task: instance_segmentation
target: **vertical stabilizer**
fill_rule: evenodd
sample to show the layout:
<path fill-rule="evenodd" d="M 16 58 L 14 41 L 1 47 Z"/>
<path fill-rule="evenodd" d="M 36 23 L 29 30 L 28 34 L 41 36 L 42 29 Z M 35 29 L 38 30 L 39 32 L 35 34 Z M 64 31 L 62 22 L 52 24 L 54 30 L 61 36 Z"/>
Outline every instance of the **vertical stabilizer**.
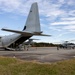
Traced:
<path fill-rule="evenodd" d="M 30 10 L 26 23 L 26 24 L 23 30 L 30 32 L 35 32 L 40 33 L 41 32 L 40 28 L 40 24 L 39 17 L 38 7 L 37 3 L 33 3 Z"/>

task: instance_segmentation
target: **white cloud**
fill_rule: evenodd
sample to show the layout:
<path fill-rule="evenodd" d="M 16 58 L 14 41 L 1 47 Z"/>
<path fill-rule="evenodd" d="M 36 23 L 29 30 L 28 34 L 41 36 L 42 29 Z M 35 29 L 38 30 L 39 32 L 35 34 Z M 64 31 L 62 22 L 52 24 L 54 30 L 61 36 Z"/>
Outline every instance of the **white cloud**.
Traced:
<path fill-rule="evenodd" d="M 40 11 L 44 15 L 46 16 L 49 17 L 49 16 L 58 16 L 58 15 L 61 15 L 64 12 L 63 10 L 59 9 L 61 6 L 60 2 L 59 4 L 52 4 L 52 3 L 50 3 L 47 1 L 44 0 L 42 3 L 40 3 Z M 41 5 L 42 4 L 42 5 Z"/>
<path fill-rule="evenodd" d="M 55 18 L 59 15 L 63 14 L 64 11 L 63 10 L 59 10 L 60 7 L 64 1 L 64 0 L 61 1 L 59 0 L 57 4 L 53 4 L 49 1 L 51 0 L 35 0 L 37 1 L 33 0 L 29 0 L 27 1 L 21 0 L 0 0 L 0 10 L 4 11 L 5 12 L 14 12 L 15 14 L 15 12 L 23 14 L 27 14 L 27 12 L 30 6 L 33 2 L 38 2 L 40 11 L 40 14 L 44 15 L 48 17 L 53 16 L 54 17 L 55 15 Z"/>
<path fill-rule="evenodd" d="M 56 31 L 62 31 L 62 29 L 61 28 L 51 27 L 50 25 L 49 29 Z"/>
<path fill-rule="evenodd" d="M 9 12 L 14 10 L 18 8 L 19 8 L 19 7 L 21 4 L 19 0 L 0 0 L 0 10 L 6 11 L 7 12 L 8 11 Z"/>
<path fill-rule="evenodd" d="M 66 32 L 62 33 L 57 36 L 58 38 L 64 36 L 65 34 L 69 34 L 71 32 Z"/>
<path fill-rule="evenodd" d="M 75 31 L 75 25 L 68 25 L 70 26 L 65 26 L 64 29 L 66 29 L 70 31 Z"/>
<path fill-rule="evenodd" d="M 70 16 L 74 16 L 75 18 L 75 10 L 71 10 L 69 13 Z"/>
<path fill-rule="evenodd" d="M 64 4 L 65 2 L 65 0 L 58 0 L 59 2 L 60 3 Z"/>
<path fill-rule="evenodd" d="M 69 5 L 75 5 L 75 0 L 68 0 L 67 3 Z"/>
<path fill-rule="evenodd" d="M 60 8 L 64 5 L 63 4 L 67 3 L 68 5 L 72 5 L 73 2 L 74 4 L 74 0 L 69 0 L 67 1 L 63 0 L 59 0 L 55 3 L 51 3 L 53 2 L 50 0 L 35 0 L 37 1 L 33 0 L 0 0 L 0 15 L 2 11 L 2 13 L 5 12 L 15 13 L 18 14 L 27 15 L 31 5 L 33 2 L 37 2 L 39 6 L 40 15 L 45 16 L 47 21 L 49 21 L 54 23 L 50 23 L 50 25 L 55 25 L 53 26 L 58 25 L 75 25 L 75 20 L 74 22 L 75 18 L 75 16 L 74 18 L 75 14 L 75 10 L 72 10 L 67 12 L 67 10 Z M 57 31 L 61 31 L 63 28 L 50 27 L 50 29 L 57 30 Z M 61 21 L 57 22 L 53 22 L 53 21 L 55 21 L 59 16 Z M 69 18 L 69 15 L 74 17 L 70 18 Z M 66 29 L 65 27 L 64 29 Z"/>
<path fill-rule="evenodd" d="M 75 32 L 75 17 L 68 17 L 70 18 L 66 17 L 64 18 L 60 18 L 62 19 L 58 22 L 54 22 L 50 24 L 50 29 L 58 31 L 64 31 L 65 30 L 71 32 Z M 62 35 L 61 33 L 60 35 Z M 53 27 L 52 28 L 52 26 L 53 26 Z"/>
<path fill-rule="evenodd" d="M 64 21 L 60 22 L 56 22 L 50 24 L 52 25 L 75 25 L 75 21 Z"/>
<path fill-rule="evenodd" d="M 0 12 L 4 13 L 3 12 L 10 12 L 10 13 L 23 14 L 25 15 L 25 14 L 27 15 L 29 10 L 28 9 L 30 8 L 30 6 L 33 2 L 35 2 L 34 0 L 32 1 L 32 0 L 26 1 L 26 0 L 0 0 Z M 39 3 L 39 0 L 38 0 Z M 2 12 L 2 11 L 4 11 Z"/>
<path fill-rule="evenodd" d="M 50 0 L 35 0 L 37 1 L 33 0 L 27 0 L 29 1 L 25 0 L 0 0 L 0 11 L 8 12 L 15 13 L 19 14 L 18 13 L 20 14 L 24 14 L 25 15 L 26 13 L 26 16 L 28 12 L 31 4 L 34 2 L 37 2 L 39 4 L 39 8 L 40 14 L 49 18 L 50 18 L 54 17 L 53 18 L 52 20 L 57 18 L 59 16 L 64 16 L 66 13 L 67 12 L 59 8 L 65 3 L 65 0 L 59 0 L 55 3 L 51 3 L 53 2 Z M 74 15 L 74 11 L 72 11 L 68 14 L 73 15 Z M 71 0 L 68 1 L 70 2 Z M 73 2 L 73 1 L 72 0 L 72 2 Z M 52 19 L 50 19 L 50 20 L 51 20 Z"/>
<path fill-rule="evenodd" d="M 62 21 L 75 21 L 75 17 L 67 17 L 65 18 L 61 18 Z"/>

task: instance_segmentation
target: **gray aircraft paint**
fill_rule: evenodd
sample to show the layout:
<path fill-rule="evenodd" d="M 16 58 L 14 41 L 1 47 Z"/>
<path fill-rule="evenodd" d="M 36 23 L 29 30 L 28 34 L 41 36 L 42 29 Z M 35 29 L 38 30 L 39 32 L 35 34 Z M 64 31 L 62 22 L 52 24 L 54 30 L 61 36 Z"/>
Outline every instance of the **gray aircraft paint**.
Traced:
<path fill-rule="evenodd" d="M 38 11 L 38 7 L 37 3 L 33 4 L 32 4 L 28 17 L 26 23 L 26 30 L 24 31 L 35 32 L 41 32 L 40 27 L 39 15 Z M 35 14 L 34 15 L 34 13 L 35 13 Z"/>

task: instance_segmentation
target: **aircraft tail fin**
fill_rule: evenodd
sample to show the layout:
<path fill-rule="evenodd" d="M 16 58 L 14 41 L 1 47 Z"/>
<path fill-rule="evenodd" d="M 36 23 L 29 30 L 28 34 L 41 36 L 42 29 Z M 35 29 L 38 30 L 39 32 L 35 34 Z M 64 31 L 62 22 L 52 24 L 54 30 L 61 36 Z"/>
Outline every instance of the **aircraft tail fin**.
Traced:
<path fill-rule="evenodd" d="M 39 14 L 38 10 L 38 6 L 36 2 L 32 4 L 29 14 L 27 18 L 26 24 L 23 29 L 23 31 L 14 30 L 8 29 L 3 28 L 2 30 L 6 31 L 13 32 L 25 35 L 29 36 L 31 35 L 35 35 L 39 36 L 37 35 L 42 36 L 52 36 L 50 35 L 42 34 L 42 32 L 40 26 Z"/>
<path fill-rule="evenodd" d="M 26 23 L 25 27 L 24 27 L 23 31 L 34 32 L 39 32 L 40 33 L 41 32 L 40 28 L 40 24 L 39 17 L 38 7 L 37 3 L 33 3 L 30 10 Z"/>

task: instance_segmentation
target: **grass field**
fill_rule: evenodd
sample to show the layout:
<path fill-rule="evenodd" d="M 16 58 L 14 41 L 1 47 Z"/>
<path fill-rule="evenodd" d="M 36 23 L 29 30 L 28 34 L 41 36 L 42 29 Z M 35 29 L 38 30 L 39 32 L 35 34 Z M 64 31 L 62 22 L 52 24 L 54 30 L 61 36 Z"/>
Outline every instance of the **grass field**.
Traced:
<path fill-rule="evenodd" d="M 55 63 L 49 64 L 51 63 L 44 63 L 34 62 L 36 61 L 29 62 L 21 60 L 14 58 L 0 57 L 0 75 L 75 75 L 75 59 L 72 59 L 68 60 Z"/>

